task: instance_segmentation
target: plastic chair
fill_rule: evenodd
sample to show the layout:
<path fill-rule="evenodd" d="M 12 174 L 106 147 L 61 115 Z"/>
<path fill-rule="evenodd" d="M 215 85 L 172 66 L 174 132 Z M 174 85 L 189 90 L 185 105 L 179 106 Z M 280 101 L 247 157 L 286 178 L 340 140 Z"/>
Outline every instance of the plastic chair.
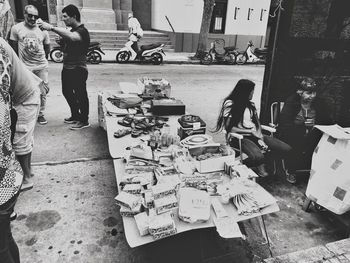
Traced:
<path fill-rule="evenodd" d="M 242 161 L 248 157 L 242 152 L 242 139 L 246 136 L 249 134 L 243 134 L 232 132 L 231 131 L 228 135 L 226 131 L 227 130 L 223 130 L 226 140 L 226 144 L 229 145 L 230 139 L 233 137 L 239 140 L 239 148 L 237 149 L 234 148 L 234 149 L 239 151 L 240 161 L 242 163 L 244 162 Z M 273 135 L 276 131 L 277 130 L 273 127 L 270 127 L 265 125 L 261 125 L 262 130 L 270 133 L 270 136 L 274 136 Z"/>

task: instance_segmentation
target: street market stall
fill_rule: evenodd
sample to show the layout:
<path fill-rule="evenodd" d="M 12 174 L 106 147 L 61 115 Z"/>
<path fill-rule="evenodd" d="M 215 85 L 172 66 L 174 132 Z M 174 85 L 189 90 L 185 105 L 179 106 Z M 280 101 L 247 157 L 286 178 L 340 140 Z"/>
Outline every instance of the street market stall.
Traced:
<path fill-rule="evenodd" d="M 118 194 L 115 199 L 123 219 L 126 239 L 130 247 L 137 247 L 163 238 L 194 229 L 215 227 L 222 238 L 234 238 L 243 237 L 237 223 L 252 218 L 259 218 L 263 215 L 280 211 L 276 201 L 269 193 L 253 180 L 256 174 L 236 160 L 234 151 L 228 146 L 215 143 L 209 135 L 205 134 L 205 124 L 198 116 L 185 114 L 185 107 L 180 100 L 170 99 L 170 84 L 163 79 L 154 80 L 144 77 L 138 81 L 138 85 L 127 83 L 120 83 L 121 89 L 124 93 L 106 94 L 99 94 L 99 123 L 107 132 L 109 150 L 113 160 L 118 188 Z"/>

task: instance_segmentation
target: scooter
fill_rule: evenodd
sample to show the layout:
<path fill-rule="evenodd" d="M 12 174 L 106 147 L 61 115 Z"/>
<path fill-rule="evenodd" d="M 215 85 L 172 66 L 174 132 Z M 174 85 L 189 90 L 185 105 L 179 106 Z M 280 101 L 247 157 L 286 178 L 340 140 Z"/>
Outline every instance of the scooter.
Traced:
<path fill-rule="evenodd" d="M 101 46 L 102 45 L 98 42 L 90 42 L 90 43 L 87 54 L 87 62 L 91 63 L 92 64 L 99 64 L 102 60 L 102 55 L 100 54 L 106 54 L 102 51 Z M 50 51 L 50 56 L 51 60 L 57 63 L 59 63 L 63 62 L 63 43 L 59 38 L 55 41 L 60 45 L 55 47 Z"/>
<path fill-rule="evenodd" d="M 252 41 L 249 41 L 246 49 L 243 53 L 239 53 L 236 58 L 236 63 L 240 65 L 242 65 L 248 62 L 251 63 L 265 63 L 268 53 L 268 49 L 266 48 L 261 48 L 263 49 L 257 48 L 253 51 L 254 43 L 253 45 Z"/>
<path fill-rule="evenodd" d="M 129 61 L 151 62 L 155 65 L 160 65 L 163 61 L 163 55 L 165 55 L 164 51 L 163 50 L 164 44 L 159 43 L 157 44 L 141 45 L 140 49 L 137 54 L 132 47 L 131 47 L 133 43 L 132 41 L 128 41 L 122 49 L 120 49 L 116 56 L 116 61 L 119 63 L 125 63 Z"/>
<path fill-rule="evenodd" d="M 225 40 L 223 39 L 216 39 L 215 41 L 211 43 L 211 47 L 209 51 L 205 53 L 203 57 L 201 58 L 200 63 L 204 65 L 208 65 L 212 64 L 214 60 L 219 63 L 225 63 L 231 65 L 235 64 L 236 62 L 236 57 L 239 53 L 238 52 L 234 46 L 231 46 L 225 47 Z M 219 53 L 217 46 L 222 47 L 223 51 L 223 52 Z"/>

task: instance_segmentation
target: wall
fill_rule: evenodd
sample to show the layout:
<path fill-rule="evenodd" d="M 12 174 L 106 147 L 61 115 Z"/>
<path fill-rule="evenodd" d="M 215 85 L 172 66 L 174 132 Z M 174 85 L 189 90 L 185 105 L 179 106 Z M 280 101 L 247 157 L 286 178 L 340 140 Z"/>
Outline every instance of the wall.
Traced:
<path fill-rule="evenodd" d="M 173 37 L 175 45 L 175 52 L 196 52 L 198 43 L 198 36 L 201 24 L 203 8 L 203 0 L 179 0 L 175 1 L 169 0 L 152 0 L 152 29 L 167 32 L 171 32 L 171 28 L 165 18 L 165 14 L 168 17 L 176 33 Z M 226 21 L 225 34 L 210 34 L 208 39 L 207 46 L 209 47 L 211 42 L 215 39 L 220 38 L 225 39 L 226 46 L 235 46 L 240 50 L 245 50 L 248 41 L 251 39 L 256 47 L 265 47 L 265 38 L 268 16 L 268 11 L 262 13 L 265 15 L 261 17 L 261 9 L 269 9 L 270 0 L 228 0 L 228 7 Z M 246 17 L 249 7 L 255 7 L 257 12 L 253 12 L 248 23 Z M 234 19 L 234 11 L 236 7 L 240 8 L 241 14 Z"/>
<path fill-rule="evenodd" d="M 203 0 L 152 0 L 152 28 L 156 30 L 171 31 L 171 28 L 168 23 L 165 17 L 166 16 L 168 17 L 171 23 L 174 28 L 175 32 L 180 33 L 199 33 L 201 23 L 203 6 Z"/>
<path fill-rule="evenodd" d="M 344 27 L 346 21 L 350 21 L 350 1 L 315 0 L 290 0 L 285 2 L 278 30 L 275 59 L 267 64 L 265 71 L 264 88 L 263 87 L 261 114 L 264 123 L 268 122 L 270 104 L 274 101 L 283 101 L 290 95 L 295 93 L 295 89 L 302 78 L 307 76 L 315 79 L 318 84 L 318 96 L 327 102 L 333 121 L 345 126 L 350 126 L 350 40 L 349 25 Z"/>
<path fill-rule="evenodd" d="M 152 0 L 133 0 L 132 3 L 132 8 L 134 15 L 139 21 L 143 30 L 151 30 L 151 20 L 152 4 Z"/>

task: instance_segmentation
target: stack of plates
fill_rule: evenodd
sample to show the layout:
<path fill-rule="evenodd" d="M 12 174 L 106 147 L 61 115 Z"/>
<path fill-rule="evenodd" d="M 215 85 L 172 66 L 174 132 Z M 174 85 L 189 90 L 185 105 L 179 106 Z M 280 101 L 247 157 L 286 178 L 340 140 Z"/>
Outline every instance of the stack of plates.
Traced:
<path fill-rule="evenodd" d="M 207 144 L 211 142 L 212 142 L 212 138 L 210 135 L 204 134 L 199 134 L 195 135 L 192 135 L 187 137 L 181 141 L 181 144 L 186 147 L 193 146 L 199 146 Z"/>

